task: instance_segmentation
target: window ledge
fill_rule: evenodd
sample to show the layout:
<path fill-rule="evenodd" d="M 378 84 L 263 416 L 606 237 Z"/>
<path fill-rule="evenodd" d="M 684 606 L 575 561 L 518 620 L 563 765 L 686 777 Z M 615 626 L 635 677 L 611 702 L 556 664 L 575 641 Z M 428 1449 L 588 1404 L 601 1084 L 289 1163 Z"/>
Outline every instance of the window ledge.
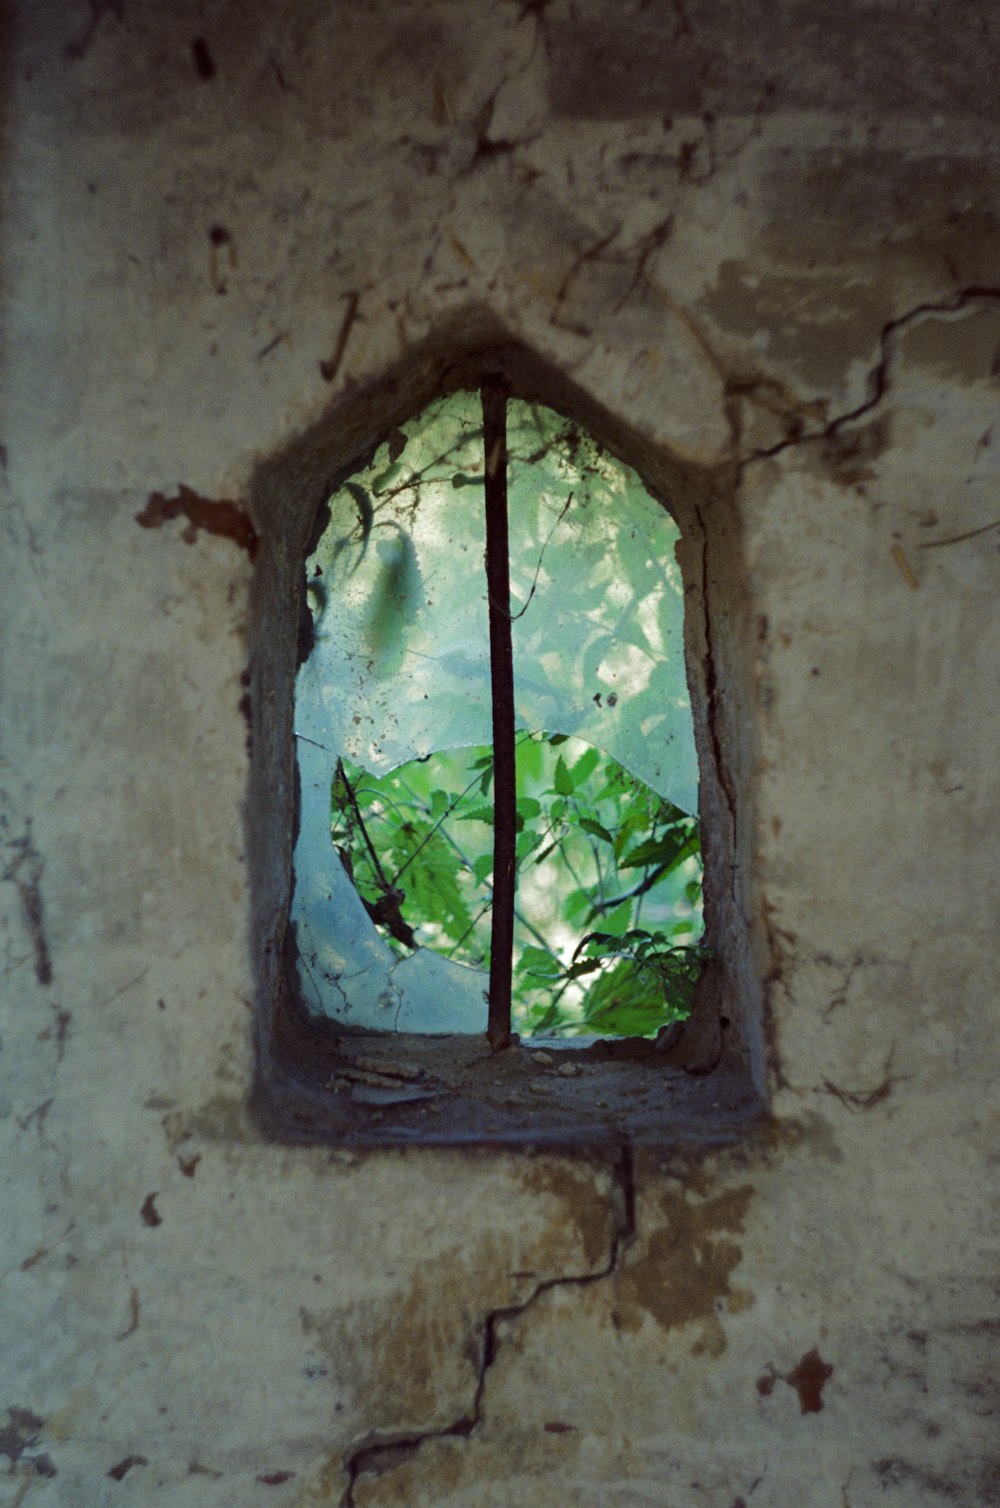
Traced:
<path fill-rule="evenodd" d="M 709 1074 L 695 1075 L 671 1063 L 651 1041 L 640 1039 L 597 1040 L 579 1047 L 536 1038 L 495 1054 L 479 1036 L 413 1036 L 393 1033 L 348 1035 L 328 1024 L 299 1022 L 275 1045 L 269 1071 L 257 1084 L 256 1111 L 263 1129 L 278 1141 L 372 1148 L 418 1145 L 508 1145 L 526 1148 L 603 1146 L 622 1140 L 656 1147 L 725 1145 L 739 1140 L 764 1109 L 748 1087 L 744 1072 L 723 1062 Z"/>

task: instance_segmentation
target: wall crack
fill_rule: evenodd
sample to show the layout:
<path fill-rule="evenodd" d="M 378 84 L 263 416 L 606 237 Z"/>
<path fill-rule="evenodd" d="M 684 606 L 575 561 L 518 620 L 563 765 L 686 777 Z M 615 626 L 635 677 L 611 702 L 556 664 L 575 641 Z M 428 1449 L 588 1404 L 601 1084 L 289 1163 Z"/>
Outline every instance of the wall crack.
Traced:
<path fill-rule="evenodd" d="M 868 395 L 860 404 L 816 428 L 807 429 L 798 422 L 795 432 L 771 446 L 756 449 L 739 461 L 738 476 L 741 481 L 744 470 L 757 461 L 769 459 L 785 450 L 819 440 L 837 441 L 840 430 L 873 412 L 881 403 L 891 388 L 891 371 L 900 334 L 911 325 L 926 317 L 955 315 L 978 304 L 986 305 L 1000 301 L 1000 286 L 973 285 L 961 290 L 952 300 L 941 302 L 924 302 L 884 325 L 879 338 L 879 360 L 869 372 L 866 382 Z M 814 410 L 821 406 L 818 402 L 808 406 Z"/>
<path fill-rule="evenodd" d="M 619 1270 L 623 1255 L 636 1237 L 634 1162 L 631 1143 L 624 1141 L 611 1167 L 612 1178 L 611 1205 L 617 1216 L 606 1263 L 596 1271 L 563 1275 L 538 1282 L 523 1302 L 502 1306 L 487 1312 L 483 1322 L 479 1363 L 475 1389 L 469 1406 L 455 1421 L 436 1429 L 389 1436 L 370 1436 L 349 1450 L 343 1458 L 349 1480 L 341 1500 L 341 1508 L 356 1508 L 355 1487 L 361 1475 L 381 1475 L 411 1460 L 426 1442 L 450 1437 L 469 1438 L 480 1425 L 488 1375 L 500 1351 L 499 1327 L 505 1322 L 517 1320 L 531 1310 L 545 1293 L 560 1287 L 586 1288 L 610 1278 Z"/>
<path fill-rule="evenodd" d="M 7 841 L 5 845 L 12 856 L 0 874 L 0 879 L 14 884 L 18 891 L 24 924 L 32 945 L 36 978 L 40 985 L 47 986 L 52 982 L 53 971 L 46 929 L 41 884 L 45 866 L 44 859 L 33 843 L 31 818 L 25 821 L 25 829 L 21 838 Z"/>

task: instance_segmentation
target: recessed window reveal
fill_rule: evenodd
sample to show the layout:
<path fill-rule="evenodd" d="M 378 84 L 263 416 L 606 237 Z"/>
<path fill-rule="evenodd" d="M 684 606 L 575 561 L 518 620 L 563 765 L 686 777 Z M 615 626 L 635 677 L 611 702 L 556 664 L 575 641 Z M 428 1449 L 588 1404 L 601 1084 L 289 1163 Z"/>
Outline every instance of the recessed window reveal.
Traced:
<path fill-rule="evenodd" d="M 493 831 L 499 772 L 494 766 L 493 688 L 484 550 L 484 490 L 490 463 L 480 394 L 458 391 L 391 433 L 371 461 L 330 499 L 330 521 L 306 567 L 314 645 L 296 680 L 295 722 L 301 793 L 292 912 L 300 994 L 312 1013 L 356 1029 L 413 1033 L 481 1033 L 487 1027 L 493 884 Z M 700 965 L 700 856 L 697 834 L 697 766 L 682 644 L 684 598 L 674 552 L 678 527 L 632 472 L 571 422 L 538 404 L 506 399 L 506 481 L 516 760 L 513 1029 L 526 1033 L 649 1035 L 680 1012 Z"/>

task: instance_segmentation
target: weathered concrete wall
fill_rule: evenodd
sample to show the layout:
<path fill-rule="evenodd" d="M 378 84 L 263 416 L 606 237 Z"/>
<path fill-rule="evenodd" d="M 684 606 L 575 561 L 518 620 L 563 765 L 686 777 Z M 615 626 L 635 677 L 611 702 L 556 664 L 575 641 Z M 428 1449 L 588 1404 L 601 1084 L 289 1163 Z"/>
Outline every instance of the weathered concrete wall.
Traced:
<path fill-rule="evenodd" d="M 996 1375 L 996 828 L 998 492 L 997 15 L 969 5 L 953 25 L 931 4 L 496 3 L 65 3 L 4 7 L 0 406 L 3 669 L 0 859 L 3 967 L 0 1466 L 10 1504 L 553 1505 L 980 1508 L 1000 1502 Z M 681 468 L 730 479 L 724 524 L 708 525 L 706 567 L 741 606 L 709 646 L 720 730 L 745 730 L 732 799 L 752 825 L 734 895 L 759 939 L 772 1117 L 735 1149 L 621 1161 L 418 1150 L 361 1157 L 271 1143 L 249 1116 L 254 1008 L 243 804 L 248 778 L 242 699 L 252 567 L 243 510 L 261 466 L 419 348 L 470 340 L 477 330 L 522 342 Z M 157 492 L 195 514 L 152 529 Z"/>

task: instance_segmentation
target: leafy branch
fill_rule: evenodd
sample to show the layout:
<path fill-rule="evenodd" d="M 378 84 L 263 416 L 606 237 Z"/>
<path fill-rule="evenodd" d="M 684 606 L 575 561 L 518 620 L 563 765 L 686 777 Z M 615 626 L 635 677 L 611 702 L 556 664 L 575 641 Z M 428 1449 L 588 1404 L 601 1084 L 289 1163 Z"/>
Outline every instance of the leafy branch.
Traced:
<path fill-rule="evenodd" d="M 696 819 L 680 811 L 599 751 L 563 736 L 521 732 L 518 736 L 518 787 L 514 838 L 521 897 L 515 911 L 512 998 L 516 1026 L 523 1032 L 653 1035 L 661 1025 L 687 1015 L 698 975 L 709 954 L 696 940 L 700 927 L 700 853 Z M 394 945 L 429 946 L 477 967 L 488 966 L 493 895 L 492 748 L 484 746 L 418 759 L 386 776 L 374 777 L 341 760 L 333 783 L 331 833 L 371 917 Z M 648 920 L 638 924 L 641 907 L 648 907 Z M 638 876 L 633 885 L 621 884 L 629 873 Z"/>

